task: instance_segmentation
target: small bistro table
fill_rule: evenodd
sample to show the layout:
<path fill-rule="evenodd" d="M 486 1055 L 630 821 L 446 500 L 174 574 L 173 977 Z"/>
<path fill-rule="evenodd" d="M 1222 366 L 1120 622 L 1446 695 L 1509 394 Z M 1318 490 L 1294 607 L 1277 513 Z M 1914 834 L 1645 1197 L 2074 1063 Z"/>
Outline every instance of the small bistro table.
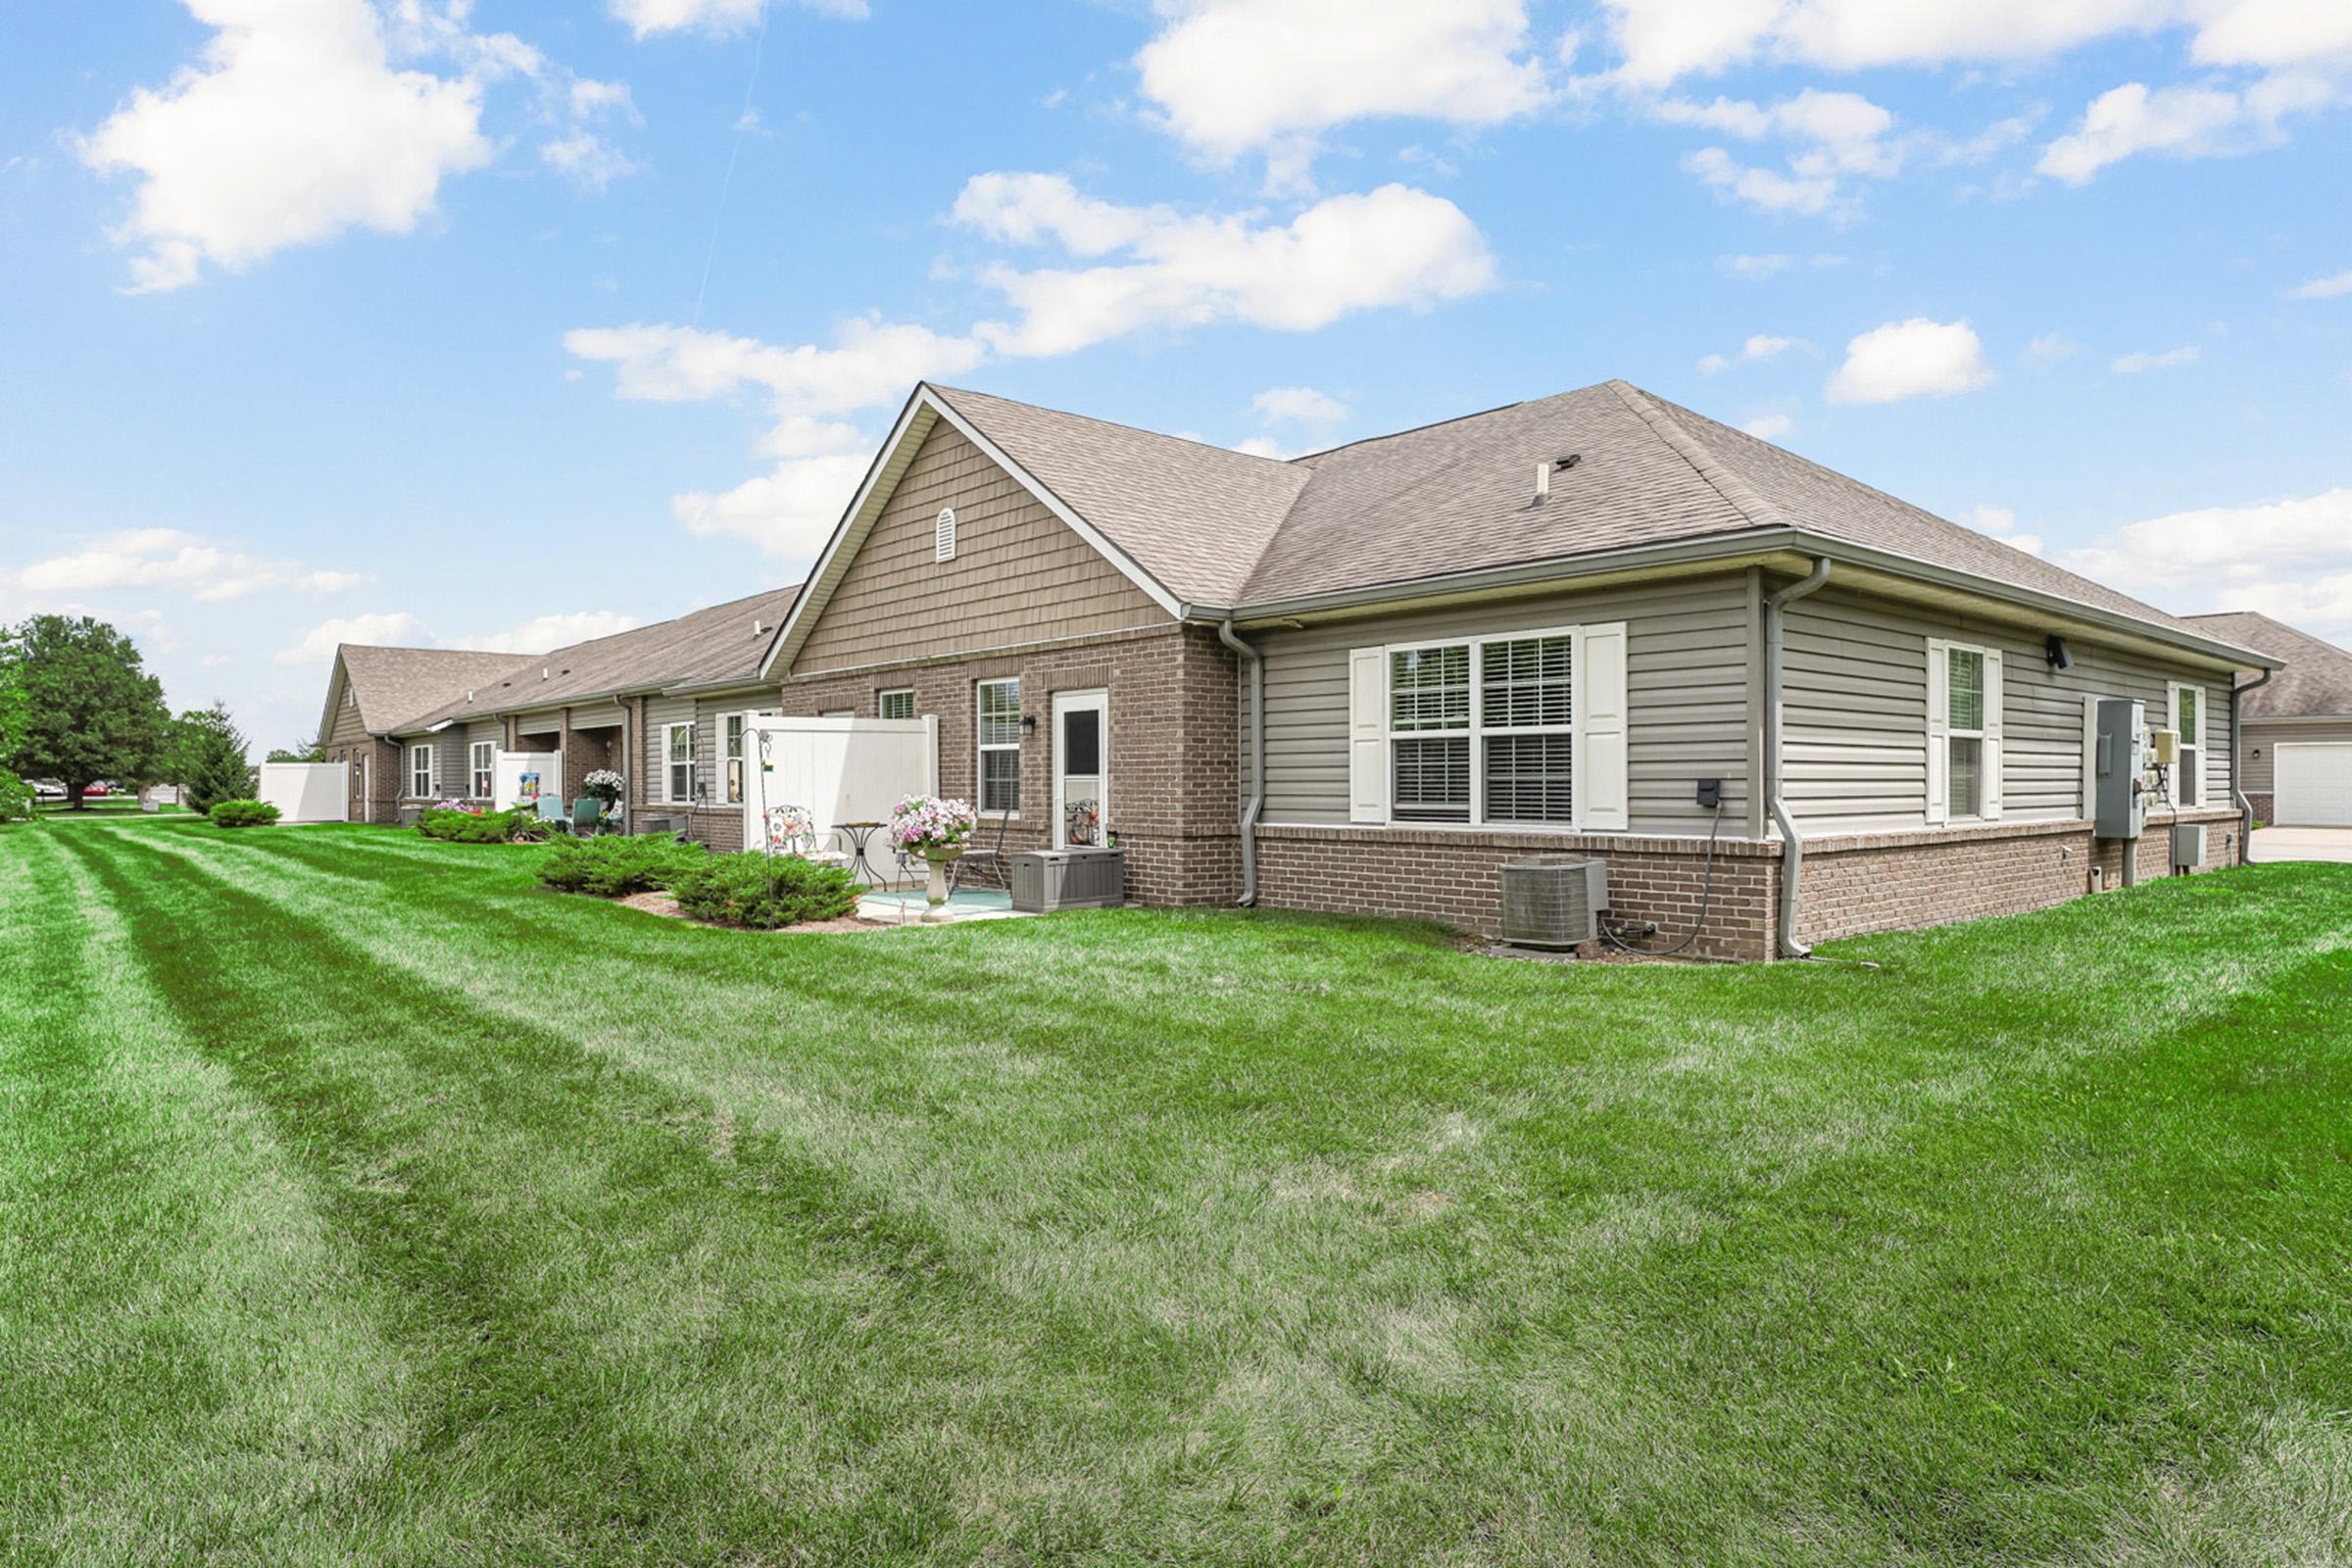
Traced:
<path fill-rule="evenodd" d="M 888 825 L 880 820 L 860 820 L 836 823 L 835 827 L 850 842 L 851 850 L 847 867 L 855 877 L 861 868 L 864 874 L 861 879 L 869 886 L 886 886 L 888 879 L 884 878 L 868 857 L 868 844 L 873 835 Z"/>

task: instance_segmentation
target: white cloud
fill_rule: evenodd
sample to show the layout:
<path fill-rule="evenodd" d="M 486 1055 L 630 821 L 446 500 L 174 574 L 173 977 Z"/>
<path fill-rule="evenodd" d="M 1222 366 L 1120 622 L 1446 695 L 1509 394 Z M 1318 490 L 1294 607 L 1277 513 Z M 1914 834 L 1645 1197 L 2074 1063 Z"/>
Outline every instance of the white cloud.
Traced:
<path fill-rule="evenodd" d="M 1361 310 L 1398 306 L 1420 308 L 1484 290 L 1494 282 L 1494 263 L 1476 225 L 1450 201 L 1399 184 L 1320 200 L 1284 224 L 1259 224 L 1249 215 L 1189 217 L 1160 208 L 1123 208 L 1082 200 L 1060 175 L 982 175 L 956 204 L 956 219 L 1006 241 L 1054 239 L 1076 257 L 1125 256 L 1091 267 L 1022 270 L 1003 264 L 984 270 L 982 280 L 1004 295 L 1020 314 L 1017 322 L 983 322 L 974 333 L 1008 356 L 1058 356 L 1145 328 L 1235 321 L 1283 330 L 1312 330 Z"/>
<path fill-rule="evenodd" d="M 1761 416 L 1746 422 L 1740 427 L 1748 434 L 1764 440 L 1778 440 L 1793 432 L 1796 424 L 1792 416 L 1777 413 Z"/>
<path fill-rule="evenodd" d="M 540 653 L 631 629 L 641 623 L 635 616 L 609 611 L 589 611 L 564 613 L 543 614 L 501 632 L 456 640 L 456 646 L 482 652 L 527 654 Z"/>
<path fill-rule="evenodd" d="M 758 21 L 764 0 L 610 0 L 609 9 L 614 18 L 630 27 L 638 39 L 664 32 L 693 30 L 721 35 L 745 29 Z M 839 17 L 860 19 L 869 15 L 865 0 L 802 0 L 805 8 Z"/>
<path fill-rule="evenodd" d="M 333 593 L 357 586 L 367 579 L 349 571 L 315 569 L 295 561 L 260 558 L 176 529 L 151 528 L 111 534 L 79 550 L 34 562 L 3 576 L 17 587 L 34 595 L 134 589 L 182 593 L 199 602 L 222 602 L 265 590 Z"/>
<path fill-rule="evenodd" d="M 1347 405 L 1316 389 L 1302 386 L 1269 388 L 1257 394 L 1251 401 L 1250 409 L 1263 424 L 1270 425 L 1283 422 L 1310 424 L 1333 424 L 1348 418 L 1349 411 Z"/>
<path fill-rule="evenodd" d="M 918 325 L 855 317 L 837 326 L 834 346 L 776 347 L 754 339 L 672 324 L 634 324 L 620 327 L 576 329 L 565 334 L 564 345 L 576 358 L 615 366 L 615 393 L 624 399 L 662 402 L 699 401 L 729 395 L 750 384 L 769 390 L 789 413 L 837 413 L 868 408 L 903 397 L 915 380 L 932 375 L 960 373 L 981 361 L 986 351 L 975 338 L 944 336 Z"/>
<path fill-rule="evenodd" d="M 379 16 L 365 0 L 187 0 L 198 20 L 219 30 L 204 48 L 201 65 L 181 70 L 164 90 L 141 89 L 77 147 L 94 171 L 139 176 L 130 214 L 113 233 L 118 243 L 140 251 L 130 264 L 136 290 L 170 290 L 195 281 L 206 262 L 238 270 L 285 247 L 323 241 L 354 225 L 406 234 L 432 210 L 442 179 L 488 163 L 493 149 L 481 131 L 479 83 L 392 68 Z"/>
<path fill-rule="evenodd" d="M 2201 351 L 2197 346 L 2189 345 L 2159 352 L 2139 351 L 2117 357 L 2111 364 L 2111 370 L 2118 374 L 2136 374 L 2151 370 L 2197 364 L 2201 359 Z"/>
<path fill-rule="evenodd" d="M 2288 115 L 2312 112 L 2328 104 L 2336 94 L 2326 82 L 2312 77 L 2273 76 L 2240 91 L 2211 86 L 2169 86 L 2153 90 L 2135 81 L 2107 91 L 2090 103 L 2076 130 L 2049 142 L 2035 168 L 2071 185 L 2085 184 L 2107 166 L 2145 152 L 2183 159 L 2233 155 L 2278 145 L 2285 138 L 2281 123 Z"/>
<path fill-rule="evenodd" d="M 1969 526 L 2027 554 L 2037 556 L 2043 555 L 2045 541 L 2041 535 L 2017 530 L 2015 513 L 2011 508 L 1980 505 L 1962 519 Z"/>
<path fill-rule="evenodd" d="M 1764 279 L 1787 270 L 1792 265 L 1792 258 L 1785 254 L 1776 253 L 1728 255 L 1718 258 L 1718 269 L 1727 276 L 1749 279 Z"/>
<path fill-rule="evenodd" d="M 1529 49 L 1529 24 L 1523 0 L 1449 0 L 1445 4 L 1365 4 L 1358 0 L 1158 0 L 1165 26 L 1135 58 L 1142 93 L 1171 133 L 1221 166 L 1251 150 L 1267 153 L 1270 185 L 1299 187 L 1321 132 L 1354 120 L 1391 117 L 1431 119 L 1468 127 L 1494 124 L 1536 111 L 1553 96 L 1544 64 Z"/>
<path fill-rule="evenodd" d="M 1747 338 L 1736 356 L 1737 361 L 1751 363 L 1767 363 L 1793 347 L 1799 346 L 1800 340 L 1788 337 L 1758 334 Z M 1701 375 L 1712 376 L 1729 368 L 1735 361 L 1735 357 L 1711 353 L 1696 363 Z"/>
<path fill-rule="evenodd" d="M 2278 68 L 2340 60 L 2352 52 L 2352 10 L 2324 0 L 1974 0 L 1967 4 L 1899 0 L 1603 0 L 1621 59 L 1614 78 L 1637 86 L 1663 87 L 1686 75 L 1710 74 L 1751 60 L 1851 71 L 1893 65 L 1933 66 L 1959 61 L 2022 61 L 2043 58 L 2099 38 L 2186 26 L 2195 29 L 2190 52 L 2199 63 Z"/>
<path fill-rule="evenodd" d="M 2085 549 L 2060 553 L 2060 564 L 2132 592 L 2186 609 L 2254 609 L 2332 640 L 2352 639 L 2352 488 L 2337 488 L 2315 495 L 2176 513 L 2117 528 Z"/>
<path fill-rule="evenodd" d="M 2081 345 L 2054 331 L 2036 336 L 2028 342 L 2020 357 L 2028 366 L 2037 368 L 2047 368 L 2073 358 L 2081 352 Z"/>
<path fill-rule="evenodd" d="M 283 665 L 318 664 L 331 661 L 338 645 L 398 646 L 416 643 L 422 628 L 416 615 L 401 612 L 364 613 L 353 616 L 328 619 L 310 629 L 303 637 L 274 656 L 274 662 Z"/>
<path fill-rule="evenodd" d="M 2302 300 L 2329 299 L 2352 294 L 2352 270 L 2330 275 L 2314 278 L 2288 291 L 2286 297 Z"/>
<path fill-rule="evenodd" d="M 1670 98 L 1650 103 L 1648 112 L 1666 122 L 1707 128 L 1748 143 L 1775 137 L 1795 144 L 1783 169 L 1745 165 L 1720 146 L 1700 149 L 1684 159 L 1685 168 L 1710 185 L 1767 211 L 1813 215 L 1851 207 L 1845 181 L 1852 177 L 1888 178 L 1900 171 L 1904 149 L 1891 135 L 1895 122 L 1892 113 L 1853 92 L 1808 89 L 1768 106 L 1720 96 L 1707 103 Z"/>
<path fill-rule="evenodd" d="M 1886 324 L 1851 339 L 1845 360 L 1825 388 L 1828 400 L 1838 403 L 1886 403 L 1926 396 L 1942 397 L 1981 387 L 1994 379 L 1976 333 L 1966 320 L 1944 323 L 1922 317 Z"/>

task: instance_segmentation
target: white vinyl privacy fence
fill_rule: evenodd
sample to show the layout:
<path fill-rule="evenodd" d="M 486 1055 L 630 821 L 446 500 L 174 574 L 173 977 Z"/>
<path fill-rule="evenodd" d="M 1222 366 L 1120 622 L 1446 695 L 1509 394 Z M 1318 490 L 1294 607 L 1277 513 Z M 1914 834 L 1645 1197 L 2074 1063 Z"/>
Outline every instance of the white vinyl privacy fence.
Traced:
<path fill-rule="evenodd" d="M 808 811 L 819 843 L 834 848 L 833 828 L 844 822 L 887 821 L 894 807 L 905 797 L 936 793 L 938 773 L 937 716 L 908 719 L 759 716 L 750 720 L 745 747 L 747 759 L 745 847 L 757 850 L 766 845 L 768 812 L 777 808 L 796 807 Z"/>
<path fill-rule="evenodd" d="M 281 823 L 339 822 L 347 820 L 349 792 L 346 763 L 265 763 L 260 766 L 259 799 L 279 808 Z"/>

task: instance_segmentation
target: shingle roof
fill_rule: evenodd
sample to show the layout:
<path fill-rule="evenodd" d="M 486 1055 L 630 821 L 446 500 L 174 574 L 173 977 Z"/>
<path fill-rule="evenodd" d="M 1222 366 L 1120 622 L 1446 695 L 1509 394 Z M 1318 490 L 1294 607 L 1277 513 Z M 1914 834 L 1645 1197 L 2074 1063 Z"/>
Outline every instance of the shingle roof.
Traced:
<path fill-rule="evenodd" d="M 983 393 L 932 385 L 932 389 L 1045 487 L 1115 544 L 1178 599 L 1189 603 L 1229 604 L 1238 599 L 1253 564 L 1311 477 L 1294 465 L 1073 414 L 1048 410 Z"/>
<path fill-rule="evenodd" d="M 1209 608 L 1247 608 L 1491 569 L 1753 530 L 1793 529 L 2027 590 L 2210 643 L 2212 637 L 2153 607 L 1630 385 L 1612 381 L 1298 458 L 1285 464 L 964 390 L 931 389 L 1179 600 Z M 1546 504 L 1531 506 L 1535 466 L 1572 454 L 1578 466 L 1555 474 Z"/>
<path fill-rule="evenodd" d="M 521 659 L 472 687 L 470 703 L 461 690 L 404 727 L 420 728 L 440 721 L 479 717 L 623 693 L 756 680 L 764 655 L 800 589 L 796 586 L 757 594 L 660 622 Z"/>
<path fill-rule="evenodd" d="M 2352 653 L 2256 612 L 2231 612 L 2184 617 L 2216 638 L 2275 656 L 2286 662 L 2269 683 L 2244 695 L 2241 711 L 2247 719 L 2352 714 Z"/>
<path fill-rule="evenodd" d="M 342 645 L 337 651 L 350 690 L 355 694 L 365 729 L 373 734 L 387 734 L 410 726 L 421 716 L 463 696 L 466 690 L 495 683 L 519 664 L 516 655 L 456 650 Z"/>

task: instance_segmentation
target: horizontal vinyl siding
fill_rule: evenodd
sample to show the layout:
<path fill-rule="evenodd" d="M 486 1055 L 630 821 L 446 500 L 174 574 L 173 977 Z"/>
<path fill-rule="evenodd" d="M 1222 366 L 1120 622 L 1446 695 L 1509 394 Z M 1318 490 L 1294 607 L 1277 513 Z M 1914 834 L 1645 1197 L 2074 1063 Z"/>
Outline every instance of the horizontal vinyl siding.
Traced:
<path fill-rule="evenodd" d="M 645 730 L 642 749 L 646 771 L 639 800 L 653 808 L 692 803 L 670 801 L 667 791 L 667 727 L 674 723 L 695 721 L 697 717 L 695 699 L 656 697 L 647 700 Z M 697 780 L 709 783 L 709 755 L 703 743 L 707 732 L 698 724 L 696 751 Z"/>
<path fill-rule="evenodd" d="M 2003 820 L 2068 820 L 2082 815 L 2083 701 L 2091 696 L 2144 701 L 2154 728 L 2170 724 L 2168 680 L 2197 684 L 2201 691 L 2201 807 L 2228 804 L 2228 680 L 2134 655 L 2075 643 L 2073 668 L 2054 672 L 2045 661 L 2043 640 L 2033 633 L 1829 588 L 1786 611 L 1785 787 L 1792 815 L 1806 835 L 1926 826 L 1927 640 L 1939 638 L 1999 651 L 2003 657 Z"/>
<path fill-rule="evenodd" d="M 1257 635 L 1253 640 L 1265 659 L 1268 823 L 1345 823 L 1348 820 L 1348 653 L 1353 647 L 1449 639 L 1623 620 L 1628 626 L 1630 828 L 1636 833 L 1704 832 L 1713 815 L 1695 805 L 1695 781 L 1703 776 L 1723 779 L 1725 832 L 1741 832 L 1749 794 L 1746 719 L 1747 605 L 1744 575 L 1536 599 Z"/>
<path fill-rule="evenodd" d="M 924 441 L 808 634 L 793 667 L 804 673 L 1097 634 L 1170 621 L 1154 602 L 953 426 L 942 420 Z M 956 557 L 945 564 L 935 560 L 935 524 L 940 510 L 952 504 L 957 515 Z"/>
<path fill-rule="evenodd" d="M 2270 792 L 2275 787 L 2275 748 L 2279 744 L 2352 742 L 2352 719 L 2341 723 L 2293 724 L 2269 724 L 2249 719 L 2244 726 L 2244 745 L 2247 751 L 2246 767 L 2246 788 L 2251 792 Z"/>
<path fill-rule="evenodd" d="M 476 743 L 489 742 L 494 748 L 492 786 L 495 792 L 495 758 L 497 751 L 503 750 L 504 724 L 502 719 L 491 718 L 472 721 L 463 727 L 463 745 L 459 759 L 460 771 L 451 777 L 452 793 L 471 797 L 470 748 Z M 488 796 L 478 798 L 488 800 Z"/>

